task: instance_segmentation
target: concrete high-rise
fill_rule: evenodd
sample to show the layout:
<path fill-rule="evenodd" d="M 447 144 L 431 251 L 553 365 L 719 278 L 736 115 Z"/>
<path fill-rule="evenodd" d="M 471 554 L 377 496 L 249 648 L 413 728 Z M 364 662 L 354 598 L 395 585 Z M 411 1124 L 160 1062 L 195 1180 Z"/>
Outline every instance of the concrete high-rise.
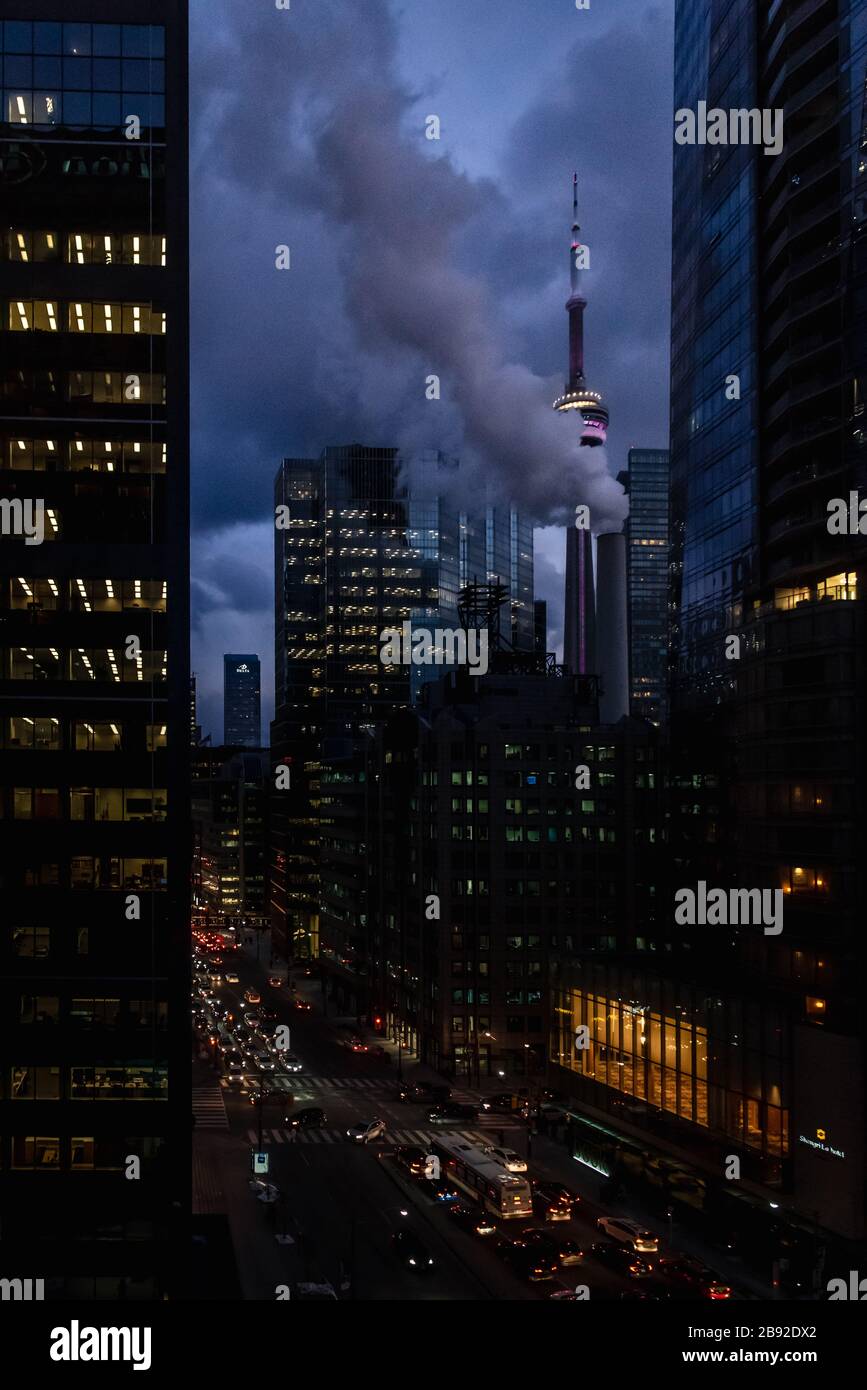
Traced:
<path fill-rule="evenodd" d="M 62 1301 L 164 1299 L 184 1291 L 189 1209 L 189 685 L 187 7 L 181 0 L 0 0 L 5 77 L 0 132 L 4 211 L 0 258 L 2 389 L 0 393 L 0 492 L 5 498 L 37 500 L 44 513 L 44 544 L 4 535 L 0 549 L 0 728 L 2 755 L 0 866 L 3 924 L 0 946 L 0 1167 L 3 1273 L 46 1278 L 46 1298 Z M 140 120 L 139 139 L 128 138 L 132 113 Z M 139 1181 L 131 1181 L 130 1155 L 140 1159 Z"/>

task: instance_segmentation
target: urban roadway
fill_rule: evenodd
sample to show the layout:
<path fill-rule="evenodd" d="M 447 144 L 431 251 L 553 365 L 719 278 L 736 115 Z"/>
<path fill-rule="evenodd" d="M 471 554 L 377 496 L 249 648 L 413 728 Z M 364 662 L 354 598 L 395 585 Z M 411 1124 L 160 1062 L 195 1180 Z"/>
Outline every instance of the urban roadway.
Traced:
<path fill-rule="evenodd" d="M 347 1044 L 351 1028 L 323 1015 L 320 985 L 296 970 L 293 974 L 298 996 L 314 1006 L 308 1013 L 295 1009 L 288 986 L 270 987 L 268 973 L 239 949 L 225 954 L 222 970 L 240 977 L 217 988 L 219 1010 L 229 1008 L 237 1022 L 257 1004 L 245 1001 L 245 991 L 253 988 L 291 1031 L 290 1050 L 303 1066 L 300 1074 L 261 1073 L 251 1061 L 242 1080 L 225 1076 L 218 1048 L 209 1048 L 206 1063 L 199 1035 L 194 1076 L 195 1152 L 229 1218 L 243 1298 L 277 1298 L 276 1289 L 328 1281 L 342 1298 L 373 1300 L 533 1300 L 585 1285 L 593 1300 L 636 1296 L 640 1281 L 598 1262 L 589 1247 L 604 1238 L 594 1225 L 603 1208 L 583 1202 L 570 1221 L 547 1224 L 539 1218 L 499 1222 L 499 1235 L 480 1237 L 461 1228 L 442 1203 L 432 1201 L 428 1183 L 411 1177 L 395 1158 L 396 1146 L 426 1147 L 435 1133 L 455 1133 L 479 1145 L 498 1144 L 526 1153 L 526 1127 L 503 1115 L 482 1115 L 459 1128 L 431 1126 L 426 1105 L 399 1101 L 397 1067 L 370 1052 L 354 1052 Z M 494 1250 L 499 1239 L 514 1237 L 519 1227 L 541 1228 L 557 1242 L 572 1241 L 585 1252 L 580 1262 L 561 1268 L 554 1280 L 528 1284 Z M 404 1227 L 421 1240 L 435 1263 L 424 1277 L 406 1267 L 394 1248 L 393 1235 Z M 260 1202 L 250 1189 L 253 1155 L 261 1146 L 268 1156 L 267 1179 L 280 1193 L 279 1201 Z M 367 1144 L 352 1142 L 346 1130 L 375 1120 L 385 1122 L 385 1135 Z M 288 1117 L 310 1106 L 326 1111 L 322 1129 L 292 1128 Z M 453 1084 L 452 1100 L 478 1100 L 478 1094 Z M 404 1062 L 403 1079 L 432 1075 Z M 253 1099 L 262 1082 L 272 1092 L 259 1107 Z M 530 1158 L 530 1174 L 545 1175 Z"/>

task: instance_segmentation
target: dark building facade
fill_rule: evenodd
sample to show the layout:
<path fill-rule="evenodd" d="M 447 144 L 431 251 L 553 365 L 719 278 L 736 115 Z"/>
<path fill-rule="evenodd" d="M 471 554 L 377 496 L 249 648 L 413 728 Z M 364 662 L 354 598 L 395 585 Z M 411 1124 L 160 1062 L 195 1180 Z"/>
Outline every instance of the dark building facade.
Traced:
<path fill-rule="evenodd" d="M 259 657 L 254 654 L 224 654 L 224 745 L 259 748 L 261 740 L 261 678 Z"/>
<path fill-rule="evenodd" d="M 667 719 L 669 537 L 669 454 L 667 450 L 632 448 L 628 454 L 628 469 L 617 476 L 630 498 L 630 513 L 625 523 L 629 649 L 630 710 L 633 716 L 646 718 L 659 725 Z"/>
<path fill-rule="evenodd" d="M 652 932 L 656 908 L 661 786 L 656 730 L 643 721 L 625 720 L 613 728 L 599 725 L 596 683 L 530 657 L 521 665 L 507 655 L 490 676 L 469 679 L 457 672 L 426 688 L 419 706 L 327 751 L 320 771 L 322 827 L 320 957 L 341 1009 L 376 1020 L 429 1063 L 470 1083 L 501 1072 L 512 1082 L 541 1083 L 548 1062 L 550 981 L 556 965 L 581 951 L 605 960 L 626 943 Z M 576 789 L 578 766 L 587 768 L 588 786 Z"/>
<path fill-rule="evenodd" d="M 864 970 L 865 680 L 864 539 L 831 531 L 828 504 L 865 486 L 865 254 L 864 108 L 867 17 L 865 3 L 683 3 L 676 9 L 675 106 L 783 110 L 783 149 L 771 158 L 757 145 L 675 147 L 672 340 L 671 522 L 672 830 L 675 883 L 781 890 L 784 930 L 772 936 L 748 927 L 717 935 L 707 928 L 692 970 L 699 989 L 690 1026 L 708 1029 L 708 1101 L 681 1133 L 695 1151 L 742 1154 L 747 1189 L 821 1232 L 852 1238 L 865 1235 L 865 1032 L 859 989 Z M 727 1015 L 722 1029 L 707 1014 L 709 998 Z"/>
<path fill-rule="evenodd" d="M 183 1287 L 184 1215 L 189 1212 L 189 803 L 187 44 L 186 6 L 178 0 L 3 0 L 0 7 L 4 86 L 0 139 L 4 215 L 0 259 L 0 493 L 11 505 L 36 506 L 45 520 L 42 544 L 5 531 L 0 546 L 0 738 L 2 742 L 0 869 L 4 919 L 0 939 L 0 1262 L 4 1276 L 45 1277 L 47 1298 L 146 1299 L 173 1297 Z M 132 1156 L 141 1164 L 138 1180 L 126 1180 Z"/>
<path fill-rule="evenodd" d="M 191 787 L 195 906 L 218 916 L 264 918 L 267 914 L 268 815 L 270 796 L 270 756 L 267 750 L 202 746 L 195 749 Z"/>

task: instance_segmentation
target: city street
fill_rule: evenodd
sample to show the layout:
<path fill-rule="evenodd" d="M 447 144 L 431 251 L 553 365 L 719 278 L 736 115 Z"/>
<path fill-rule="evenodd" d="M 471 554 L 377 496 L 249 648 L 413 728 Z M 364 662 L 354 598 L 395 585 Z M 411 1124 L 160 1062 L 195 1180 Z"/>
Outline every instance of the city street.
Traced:
<path fill-rule="evenodd" d="M 346 1027 L 322 1014 L 319 983 L 296 972 L 297 996 L 313 1006 L 308 1010 L 296 1009 L 290 989 L 270 987 L 268 969 L 241 949 L 225 955 L 239 982 L 219 986 L 218 1001 L 240 1021 L 245 1010 L 274 1008 L 277 1023 L 290 1027 L 290 1050 L 303 1069 L 294 1075 L 260 1073 L 252 1066 L 237 1079 L 227 1077 L 218 1047 L 196 1061 L 194 1146 L 200 1166 L 218 1175 L 232 1230 L 244 1298 L 274 1299 L 280 1286 L 328 1282 L 342 1299 L 534 1299 L 586 1285 L 591 1299 L 641 1298 L 642 1280 L 601 1262 L 589 1249 L 603 1238 L 594 1223 L 608 1212 L 595 1201 L 598 1179 L 586 1169 L 568 1175 L 581 1198 L 570 1220 L 546 1224 L 541 1218 L 498 1222 L 497 1233 L 484 1239 L 459 1227 L 445 1204 L 431 1199 L 429 1182 L 410 1175 L 395 1156 L 400 1145 L 428 1151 L 434 1137 L 457 1136 L 477 1147 L 499 1144 L 526 1154 L 527 1126 L 504 1115 L 484 1114 L 460 1128 L 440 1130 L 427 1119 L 429 1105 L 399 1100 L 396 1062 L 348 1047 Z M 584 1253 L 580 1261 L 560 1269 L 556 1278 L 527 1283 L 499 1256 L 496 1248 L 523 1228 L 542 1229 L 558 1243 L 569 1239 Z M 391 1241 L 403 1227 L 420 1237 L 435 1264 L 425 1276 L 403 1268 Z M 261 1118 L 261 1149 L 268 1154 L 267 1181 L 277 1187 L 280 1199 L 265 1204 L 250 1192 L 252 1154 L 258 1150 Z M 548 1140 L 535 1138 L 529 1176 L 558 1177 L 558 1149 Z M 385 1133 L 367 1144 L 351 1142 L 346 1129 L 383 1120 Z M 314 1107 L 325 1112 L 321 1127 L 291 1126 L 291 1116 Z M 421 1079 L 426 1071 L 404 1057 L 404 1079 Z M 478 1094 L 456 1086 L 450 1099 L 465 1103 L 479 1099 Z M 261 1105 L 254 1103 L 262 1080 L 270 1092 Z M 244 992 L 252 989 L 262 1000 L 248 1004 Z M 671 1254 L 661 1238 L 660 1255 Z"/>

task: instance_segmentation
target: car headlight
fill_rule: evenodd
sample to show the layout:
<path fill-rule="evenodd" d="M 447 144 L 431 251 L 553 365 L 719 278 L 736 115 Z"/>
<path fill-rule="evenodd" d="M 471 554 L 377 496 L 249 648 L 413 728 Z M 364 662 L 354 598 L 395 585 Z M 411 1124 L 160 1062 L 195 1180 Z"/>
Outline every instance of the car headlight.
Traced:
<path fill-rule="evenodd" d="M 415 1266 L 416 1262 L 415 1259 L 411 1257 L 408 1262 L 410 1265 Z"/>

